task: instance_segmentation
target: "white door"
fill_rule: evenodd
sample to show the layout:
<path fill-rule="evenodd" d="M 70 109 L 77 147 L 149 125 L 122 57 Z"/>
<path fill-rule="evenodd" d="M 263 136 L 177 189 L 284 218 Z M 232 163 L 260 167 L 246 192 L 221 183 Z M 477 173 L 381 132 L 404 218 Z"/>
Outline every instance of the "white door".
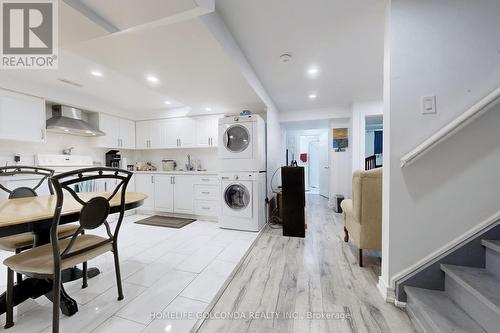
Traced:
<path fill-rule="evenodd" d="M 175 175 L 174 178 L 174 191 L 175 195 L 174 202 L 174 212 L 177 213 L 193 214 L 194 210 L 194 177 L 190 175 Z"/>
<path fill-rule="evenodd" d="M 327 198 L 331 197 L 330 196 L 329 189 L 330 188 L 329 183 L 330 174 L 329 151 L 329 134 L 330 133 L 326 132 L 319 135 L 319 153 L 318 157 L 319 163 L 318 162 L 319 172 L 319 194 Z"/>
<path fill-rule="evenodd" d="M 135 191 L 139 193 L 145 193 L 148 197 L 144 202 L 144 204 L 137 209 L 150 210 L 154 210 L 155 199 L 154 176 L 150 174 L 140 174 L 138 173 L 134 175 L 135 179 Z"/>
<path fill-rule="evenodd" d="M 135 149 L 135 122 L 130 120 L 120 118 L 119 122 L 120 136 L 120 146 L 121 148 L 130 149 Z"/>
<path fill-rule="evenodd" d="M 136 122 L 136 148 L 139 149 L 145 149 L 150 148 L 151 136 L 151 122 L 149 121 L 138 121 L 140 122 Z"/>
<path fill-rule="evenodd" d="M 99 137 L 99 146 L 107 148 L 118 148 L 119 146 L 120 124 L 119 119 L 105 114 L 99 114 L 99 129 L 105 133 L 105 136 Z"/>
<path fill-rule="evenodd" d="M 206 117 L 201 117 L 196 119 L 196 146 L 201 147 L 209 147 L 210 145 L 210 128 L 209 130 L 210 122 L 210 118 Z"/>
<path fill-rule="evenodd" d="M 191 147 L 195 146 L 195 129 L 196 127 L 195 120 L 191 118 L 179 118 L 176 128 L 179 141 L 179 147 Z"/>
<path fill-rule="evenodd" d="M 0 89 L 0 139 L 34 142 L 45 142 L 45 124 L 46 118 L 45 103 L 43 99 L 37 98 Z"/>
<path fill-rule="evenodd" d="M 222 183 L 223 193 L 222 214 L 225 216 L 229 216 L 251 218 L 252 216 L 252 181 L 247 181 L 233 182 L 225 181 Z"/>
<path fill-rule="evenodd" d="M 237 123 L 235 124 L 225 124 L 220 126 L 219 131 L 219 142 L 221 146 L 219 150 L 219 157 L 225 159 L 234 159 L 253 158 L 253 148 L 252 135 L 253 123 Z"/>
<path fill-rule="evenodd" d="M 154 183 L 155 199 L 155 210 L 166 212 L 170 212 L 170 213 L 174 211 L 174 176 L 168 175 L 155 175 L 153 179 Z"/>
<path fill-rule="evenodd" d="M 157 126 L 161 128 L 160 132 L 161 138 L 162 144 L 161 142 L 162 148 L 179 148 L 179 140 L 178 131 L 179 123 L 178 119 L 170 119 L 164 120 L 159 122 Z"/>
<path fill-rule="evenodd" d="M 196 119 L 196 147 L 216 147 L 218 143 L 218 122 L 219 116 L 210 116 L 208 117 L 201 117 Z"/>

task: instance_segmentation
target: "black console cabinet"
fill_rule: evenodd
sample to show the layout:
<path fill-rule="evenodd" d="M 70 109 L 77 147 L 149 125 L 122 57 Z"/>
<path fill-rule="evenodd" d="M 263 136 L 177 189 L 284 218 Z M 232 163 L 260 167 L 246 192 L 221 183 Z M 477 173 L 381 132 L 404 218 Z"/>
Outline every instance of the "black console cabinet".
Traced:
<path fill-rule="evenodd" d="M 301 237 L 305 237 L 305 190 L 304 167 L 282 167 L 281 171 L 282 181 L 283 209 L 283 236 Z"/>

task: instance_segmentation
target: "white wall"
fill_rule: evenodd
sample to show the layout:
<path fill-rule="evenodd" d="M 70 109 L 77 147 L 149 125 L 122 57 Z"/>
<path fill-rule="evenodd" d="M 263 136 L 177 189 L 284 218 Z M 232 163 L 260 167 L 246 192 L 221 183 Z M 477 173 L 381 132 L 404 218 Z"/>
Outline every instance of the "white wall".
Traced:
<path fill-rule="evenodd" d="M 285 110 L 280 112 L 279 116 L 281 122 L 293 122 L 302 121 L 321 120 L 335 118 L 346 118 L 351 117 L 352 112 L 349 107 L 339 107 L 337 108 L 318 109 L 296 110 Z"/>
<path fill-rule="evenodd" d="M 96 147 L 95 138 L 91 138 L 71 135 L 53 133 L 47 132 L 47 143 L 37 143 L 13 141 L 4 140 L 0 140 L 0 165 L 14 165 L 14 154 L 21 154 L 21 160 L 20 164 L 29 165 L 34 165 L 34 158 L 35 154 L 62 154 L 62 149 L 74 146 L 73 155 L 88 155 L 92 157 L 95 162 L 104 164 L 104 155 L 109 149 L 100 148 Z M 126 155 L 132 155 L 131 151 L 124 151 Z"/>
<path fill-rule="evenodd" d="M 500 85 L 500 22 L 499 18 L 500 4 L 499 0 L 440 0 L 432 1 L 392 0 L 389 21 L 390 54 L 386 55 L 386 60 L 390 61 L 390 82 L 384 94 L 387 107 L 384 117 L 385 138 L 384 174 L 383 253 L 381 282 L 389 286 L 418 262 L 437 253 L 445 246 L 499 211 L 500 175 L 497 171 L 500 164 L 500 106 L 497 107 L 437 147 L 408 168 L 401 169 L 399 163 L 402 156 Z M 437 95 L 437 114 L 424 116 L 420 112 L 420 96 Z"/>
<path fill-rule="evenodd" d="M 334 119 L 330 120 L 329 143 L 330 165 L 330 204 L 333 204 L 333 196 L 336 194 L 341 194 L 348 198 L 352 197 L 352 166 L 353 150 L 352 146 L 353 138 L 353 132 L 350 118 L 345 118 L 341 119 Z M 332 139 L 333 141 L 333 128 L 348 128 L 348 146 L 344 152 L 336 152 L 333 146 Z"/>
<path fill-rule="evenodd" d="M 196 160 L 200 160 L 202 168 L 211 171 L 218 171 L 218 163 L 217 148 L 197 148 L 195 149 L 181 149 L 147 150 L 137 151 L 133 153 L 132 162 L 142 161 L 143 162 L 152 162 L 160 171 L 162 167 L 161 160 L 170 159 L 177 161 L 177 169 L 186 169 L 185 165 L 187 162 L 187 154 L 190 154 L 192 163 Z"/>
<path fill-rule="evenodd" d="M 352 111 L 352 129 L 353 133 L 352 146 L 352 170 L 365 170 L 365 141 L 366 125 L 365 121 L 367 116 L 382 115 L 384 110 L 382 101 L 370 101 L 368 102 L 353 103 L 351 107 Z"/>

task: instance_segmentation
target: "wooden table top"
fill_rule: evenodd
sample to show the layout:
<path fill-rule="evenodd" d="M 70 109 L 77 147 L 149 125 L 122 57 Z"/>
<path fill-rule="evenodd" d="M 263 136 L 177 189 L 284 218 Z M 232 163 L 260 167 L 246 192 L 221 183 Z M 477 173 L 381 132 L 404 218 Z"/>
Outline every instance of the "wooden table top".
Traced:
<path fill-rule="evenodd" d="M 56 195 L 54 195 L 4 200 L 0 201 L 0 228 L 29 223 L 42 220 L 52 219 L 55 210 L 56 200 Z M 64 201 L 61 216 L 78 213 L 82 206 L 70 194 L 66 194 Z M 126 204 L 129 205 L 141 202 L 147 198 L 146 194 L 134 192 L 128 192 L 126 195 Z M 100 192 L 91 192 L 87 193 L 79 193 L 80 198 L 85 201 L 98 196 L 109 197 L 112 193 Z M 120 205 L 120 194 L 118 193 L 110 202 L 110 207 L 116 207 Z"/>

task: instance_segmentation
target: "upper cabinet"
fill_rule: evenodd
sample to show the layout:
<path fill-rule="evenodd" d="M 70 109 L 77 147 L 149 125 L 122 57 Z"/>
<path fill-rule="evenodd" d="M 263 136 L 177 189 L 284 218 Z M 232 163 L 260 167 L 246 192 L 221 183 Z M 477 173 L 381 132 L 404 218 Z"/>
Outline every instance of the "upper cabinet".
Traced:
<path fill-rule="evenodd" d="M 107 148 L 135 149 L 136 133 L 135 125 L 134 121 L 116 117 L 100 113 L 99 116 L 99 129 L 105 133 L 105 136 L 99 137 L 99 146 Z"/>
<path fill-rule="evenodd" d="M 171 149 L 186 148 L 217 147 L 218 120 L 219 116 L 208 116 L 206 117 L 200 117 L 192 118 L 188 117 L 136 122 L 136 145 L 137 149 Z"/>
<path fill-rule="evenodd" d="M 34 142 L 45 142 L 46 138 L 46 131 L 45 127 L 46 119 L 45 103 L 44 99 L 0 89 L 0 139 L 21 141 Z"/>
<path fill-rule="evenodd" d="M 196 145 L 199 147 L 217 147 L 218 143 L 218 122 L 219 116 L 208 116 L 206 117 L 202 117 L 196 118 Z"/>

